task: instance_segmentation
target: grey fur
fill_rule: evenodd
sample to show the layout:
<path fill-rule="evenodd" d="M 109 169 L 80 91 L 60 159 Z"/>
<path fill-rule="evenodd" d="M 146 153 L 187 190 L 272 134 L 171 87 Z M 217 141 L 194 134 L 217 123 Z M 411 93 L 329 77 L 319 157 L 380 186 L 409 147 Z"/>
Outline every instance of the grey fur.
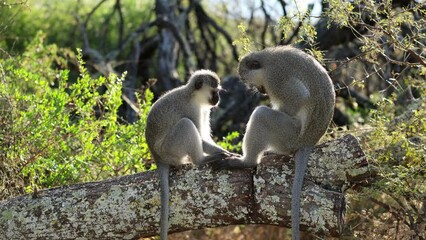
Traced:
<path fill-rule="evenodd" d="M 215 168 L 221 169 L 254 167 L 259 163 L 264 152 L 269 151 L 281 154 L 290 155 L 295 154 L 295 177 L 292 192 L 292 225 L 293 239 L 300 239 L 299 227 L 300 223 L 300 198 L 304 175 L 311 150 L 325 133 L 329 125 L 333 115 L 335 100 L 335 94 L 332 82 L 326 71 L 314 58 L 300 50 L 287 46 L 266 48 L 266 49 L 248 54 L 241 59 L 239 66 L 239 73 L 242 81 L 259 89 L 264 89 L 270 99 L 272 107 L 260 106 L 256 108 L 249 120 L 243 142 L 243 156 L 239 158 L 233 157 L 214 163 Z"/>
<path fill-rule="evenodd" d="M 207 70 L 198 70 L 192 74 L 187 84 L 178 88 L 172 90 L 161 97 L 154 103 L 147 118 L 147 124 L 145 134 L 148 145 L 153 157 L 157 164 L 157 168 L 160 179 L 161 203 L 160 228 L 160 240 L 167 240 L 169 209 L 169 178 L 168 178 L 170 166 L 176 166 L 188 163 L 193 163 L 198 165 L 206 163 L 216 158 L 222 159 L 226 156 L 230 156 L 230 153 L 214 143 L 211 137 L 210 120 L 210 114 L 211 108 L 217 105 L 219 101 L 220 79 L 214 72 Z"/>

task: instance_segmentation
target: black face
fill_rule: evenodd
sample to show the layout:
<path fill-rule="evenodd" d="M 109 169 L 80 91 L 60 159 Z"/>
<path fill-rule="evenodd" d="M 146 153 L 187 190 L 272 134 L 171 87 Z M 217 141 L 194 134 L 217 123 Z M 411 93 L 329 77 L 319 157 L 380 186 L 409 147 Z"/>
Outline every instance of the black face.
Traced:
<path fill-rule="evenodd" d="M 194 86 L 195 90 L 198 90 L 202 88 L 203 84 L 203 79 L 197 79 L 195 82 Z"/>
<path fill-rule="evenodd" d="M 218 103 L 220 99 L 219 94 L 219 90 L 217 89 L 215 89 L 211 91 L 211 95 L 210 102 L 211 105 L 215 105 L 218 104 Z"/>
<path fill-rule="evenodd" d="M 220 91 L 219 80 L 213 76 L 207 75 L 199 75 L 195 80 L 194 86 L 194 90 L 200 90 L 204 87 L 206 88 L 210 88 L 210 90 L 205 89 L 208 91 L 209 95 L 208 103 L 213 106 L 217 105 L 219 102 L 220 98 L 219 93 Z"/>

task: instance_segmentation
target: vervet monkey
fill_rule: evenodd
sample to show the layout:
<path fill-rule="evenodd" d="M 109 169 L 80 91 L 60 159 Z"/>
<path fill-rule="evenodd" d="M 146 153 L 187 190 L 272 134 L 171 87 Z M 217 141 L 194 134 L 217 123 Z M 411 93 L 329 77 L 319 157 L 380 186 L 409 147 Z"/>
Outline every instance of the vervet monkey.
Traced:
<path fill-rule="evenodd" d="M 191 162 L 198 165 L 206 163 L 216 158 L 222 159 L 226 156 L 231 156 L 231 154 L 219 146 L 215 144 L 211 137 L 210 118 L 210 110 L 219 103 L 220 79 L 214 72 L 207 70 L 198 70 L 192 74 L 186 85 L 174 89 L 168 92 L 157 100 L 153 105 L 148 115 L 145 135 L 148 145 L 153 157 L 156 162 L 160 180 L 161 202 L 160 229 L 160 238 L 163 240 L 167 239 L 169 210 L 169 172 L 170 166 L 176 166 Z"/>
<path fill-rule="evenodd" d="M 269 48 L 259 51 L 250 53 L 241 59 L 238 71 L 243 82 L 265 92 L 269 96 L 272 107 L 260 106 L 255 109 L 248 122 L 246 132 L 242 143 L 243 157 L 231 157 L 224 160 L 215 162 L 214 166 L 219 169 L 248 168 L 256 166 L 261 160 L 263 153 L 267 151 L 288 155 L 294 154 L 295 162 L 295 176 L 292 189 L 292 208 L 291 215 L 293 239 L 300 239 L 299 227 L 300 223 L 300 206 L 301 190 L 309 156 L 314 146 L 326 132 L 333 115 L 335 100 L 335 94 L 332 82 L 326 71 L 314 58 L 300 50 L 287 46 Z"/>

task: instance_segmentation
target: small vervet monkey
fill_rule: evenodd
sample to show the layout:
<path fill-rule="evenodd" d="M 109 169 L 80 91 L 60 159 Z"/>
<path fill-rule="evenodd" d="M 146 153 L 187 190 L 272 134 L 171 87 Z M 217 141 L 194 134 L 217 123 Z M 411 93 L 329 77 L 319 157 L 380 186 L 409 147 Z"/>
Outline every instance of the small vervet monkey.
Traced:
<path fill-rule="evenodd" d="M 264 152 L 268 150 L 275 153 L 289 155 L 294 154 L 295 164 L 295 175 L 292 190 L 292 206 L 291 215 L 293 240 L 300 239 L 299 227 L 300 223 L 300 206 L 301 190 L 309 156 L 314 146 L 326 132 L 333 115 L 335 100 L 335 94 L 332 82 L 326 71 L 314 58 L 300 50 L 287 46 L 269 48 L 248 54 L 241 59 L 238 70 L 242 81 L 260 90 L 264 90 L 270 99 L 272 107 L 260 106 L 255 109 L 248 122 L 246 132 L 242 143 L 243 157 L 231 157 L 214 163 L 215 167 L 221 169 L 244 168 L 254 167 L 259 163 Z"/>
<path fill-rule="evenodd" d="M 186 85 L 174 89 L 168 92 L 157 100 L 153 105 L 148 115 L 145 135 L 148 145 L 153 157 L 156 162 L 160 180 L 161 202 L 160 229 L 160 236 L 161 240 L 167 239 L 169 210 L 169 172 L 170 166 L 176 166 L 188 163 L 193 163 L 197 165 L 206 163 L 216 158 L 222 159 L 227 156 L 232 156 L 232 154 L 215 144 L 211 137 L 210 118 L 210 110 L 219 103 L 220 79 L 214 72 L 207 70 L 198 70 L 192 74 Z"/>

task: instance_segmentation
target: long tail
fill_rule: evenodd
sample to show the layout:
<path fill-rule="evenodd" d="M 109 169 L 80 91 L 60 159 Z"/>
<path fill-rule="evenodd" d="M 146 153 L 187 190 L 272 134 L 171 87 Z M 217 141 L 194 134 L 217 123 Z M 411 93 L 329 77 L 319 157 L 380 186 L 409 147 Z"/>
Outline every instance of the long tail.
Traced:
<path fill-rule="evenodd" d="M 300 227 L 299 229 L 300 221 L 300 208 L 301 194 L 304 177 L 307 167 L 308 160 L 313 148 L 311 147 L 303 147 L 296 152 L 295 157 L 295 173 L 294 180 L 292 188 L 292 194 L 291 215 L 292 237 L 293 240 L 300 240 Z"/>
<path fill-rule="evenodd" d="M 159 174 L 160 182 L 160 190 L 161 204 L 160 225 L 160 239 L 163 240 L 167 240 L 167 236 L 169 224 L 169 174 L 170 166 L 166 164 L 160 163 L 157 162 L 157 170 Z"/>

